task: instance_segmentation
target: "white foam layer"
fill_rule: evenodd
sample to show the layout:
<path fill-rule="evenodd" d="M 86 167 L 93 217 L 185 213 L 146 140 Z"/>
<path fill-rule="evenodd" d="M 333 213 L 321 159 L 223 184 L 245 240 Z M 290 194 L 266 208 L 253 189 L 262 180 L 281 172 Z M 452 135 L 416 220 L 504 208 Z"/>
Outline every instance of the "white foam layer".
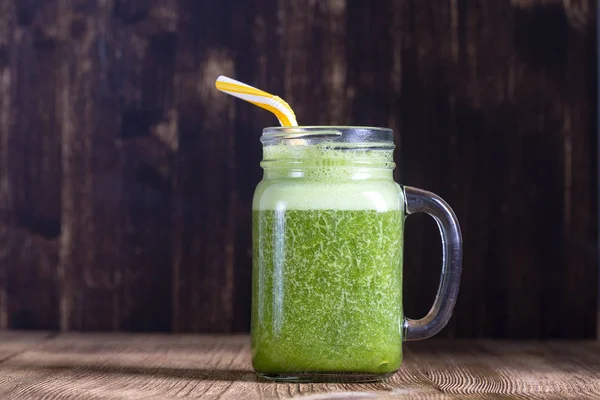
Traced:
<path fill-rule="evenodd" d="M 403 203 L 400 186 L 391 180 L 369 180 L 335 183 L 311 182 L 291 180 L 262 181 L 258 186 L 254 195 L 253 210 L 271 210 L 282 209 L 305 210 L 320 210 L 324 209 L 341 210 L 372 210 L 381 211 L 398 210 L 403 208 Z"/>

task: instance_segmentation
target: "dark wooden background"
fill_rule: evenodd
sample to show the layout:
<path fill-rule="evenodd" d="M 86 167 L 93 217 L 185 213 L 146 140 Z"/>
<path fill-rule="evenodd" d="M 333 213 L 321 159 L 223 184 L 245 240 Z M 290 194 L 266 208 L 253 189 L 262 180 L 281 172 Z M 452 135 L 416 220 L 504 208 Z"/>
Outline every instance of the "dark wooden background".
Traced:
<path fill-rule="evenodd" d="M 596 333 L 598 287 L 596 164 L 596 4 L 593 0 L 433 1 L 407 0 L 288 0 L 0 0 L 0 328 L 95 330 L 232 332 L 248 330 L 251 267 L 250 210 L 252 192 L 260 177 L 260 129 L 277 123 L 270 114 L 217 92 L 213 80 L 222 73 L 280 95 L 291 104 L 302 124 L 357 124 L 393 127 L 397 135 L 397 181 L 435 191 L 453 206 L 462 224 L 465 244 L 464 276 L 455 315 L 443 335 L 455 337 L 594 337 Z M 405 264 L 405 309 L 413 319 L 426 313 L 433 299 L 439 274 L 440 246 L 434 222 L 417 215 L 408 219 Z"/>

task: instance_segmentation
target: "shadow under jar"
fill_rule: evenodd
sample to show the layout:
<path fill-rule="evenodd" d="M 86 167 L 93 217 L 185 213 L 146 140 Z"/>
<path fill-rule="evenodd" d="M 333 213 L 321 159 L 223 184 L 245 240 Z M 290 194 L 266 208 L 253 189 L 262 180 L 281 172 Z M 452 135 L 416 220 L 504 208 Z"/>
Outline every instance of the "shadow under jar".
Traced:
<path fill-rule="evenodd" d="M 457 296 L 461 270 L 462 242 L 458 221 L 450 207 L 437 195 L 423 190 L 399 185 L 393 179 L 393 131 L 384 128 L 317 126 L 265 128 L 262 136 L 264 177 L 255 190 L 253 205 L 252 362 L 257 374 L 268 379 L 295 381 L 371 381 L 383 379 L 399 369 L 402 359 L 402 341 L 427 338 L 439 332 L 450 318 Z M 407 214 L 426 211 L 438 222 L 443 244 L 443 267 L 438 294 L 431 310 L 422 320 L 404 318 L 402 306 L 402 266 L 404 221 Z"/>

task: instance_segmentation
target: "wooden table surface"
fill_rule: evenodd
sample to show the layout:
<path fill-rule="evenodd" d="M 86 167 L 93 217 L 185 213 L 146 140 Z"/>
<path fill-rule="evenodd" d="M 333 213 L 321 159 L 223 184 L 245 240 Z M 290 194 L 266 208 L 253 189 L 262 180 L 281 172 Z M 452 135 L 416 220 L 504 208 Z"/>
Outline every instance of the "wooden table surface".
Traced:
<path fill-rule="evenodd" d="M 405 361 L 399 372 L 386 381 L 370 384 L 294 384 L 268 382 L 257 379 L 251 368 L 248 336 L 139 335 L 125 334 L 56 334 L 36 332 L 0 332 L 0 399 L 174 399 L 178 398 L 235 399 L 288 398 L 318 399 L 401 398 L 453 399 L 522 398 L 556 399 L 573 398 L 600 398 L 600 344 L 595 342 L 536 342 L 428 340 L 405 345 Z"/>

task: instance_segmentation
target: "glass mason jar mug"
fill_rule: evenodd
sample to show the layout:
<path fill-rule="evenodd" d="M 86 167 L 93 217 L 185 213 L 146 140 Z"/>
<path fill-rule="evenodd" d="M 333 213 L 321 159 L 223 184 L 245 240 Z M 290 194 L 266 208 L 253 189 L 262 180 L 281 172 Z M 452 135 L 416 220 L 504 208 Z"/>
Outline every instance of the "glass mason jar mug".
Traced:
<path fill-rule="evenodd" d="M 317 126 L 265 128 L 262 136 L 264 177 L 255 190 L 253 203 L 252 362 L 258 374 L 269 379 L 307 381 L 327 380 L 340 381 L 366 381 L 382 379 L 394 373 L 402 363 L 402 341 L 423 339 L 440 332 L 450 317 L 457 297 L 462 261 L 462 240 L 458 221 L 450 207 L 438 195 L 419 189 L 399 185 L 393 181 L 393 133 L 389 128 Z M 440 285 L 433 307 L 423 319 L 415 320 L 404 318 L 402 304 L 402 266 L 404 221 L 406 214 L 426 212 L 438 222 L 443 244 L 443 261 Z"/>

